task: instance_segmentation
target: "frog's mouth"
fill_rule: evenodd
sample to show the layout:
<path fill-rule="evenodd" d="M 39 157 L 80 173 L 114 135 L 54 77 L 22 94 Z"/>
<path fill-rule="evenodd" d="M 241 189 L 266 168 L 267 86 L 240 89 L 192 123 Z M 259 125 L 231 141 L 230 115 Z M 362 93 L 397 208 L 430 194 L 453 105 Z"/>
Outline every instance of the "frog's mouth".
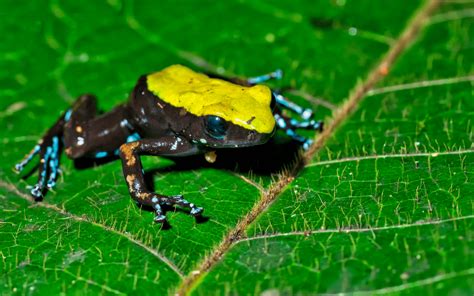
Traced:
<path fill-rule="evenodd" d="M 254 146 L 266 143 L 273 135 L 275 131 L 276 125 L 274 125 L 270 133 L 260 132 L 256 129 L 251 129 L 240 126 L 227 121 L 220 117 L 215 115 L 206 115 L 202 121 L 202 125 L 196 126 L 194 127 L 196 131 L 194 134 L 199 136 L 193 140 L 194 142 L 200 144 L 200 146 L 214 149 L 229 148 L 237 148 Z"/>
<path fill-rule="evenodd" d="M 275 127 L 271 133 L 259 133 L 255 131 L 251 130 L 247 130 L 243 131 L 242 128 L 239 133 L 231 133 L 225 137 L 225 138 L 218 142 L 209 142 L 206 146 L 217 149 L 224 148 L 239 148 L 250 147 L 265 144 L 273 136 L 275 132 Z"/>

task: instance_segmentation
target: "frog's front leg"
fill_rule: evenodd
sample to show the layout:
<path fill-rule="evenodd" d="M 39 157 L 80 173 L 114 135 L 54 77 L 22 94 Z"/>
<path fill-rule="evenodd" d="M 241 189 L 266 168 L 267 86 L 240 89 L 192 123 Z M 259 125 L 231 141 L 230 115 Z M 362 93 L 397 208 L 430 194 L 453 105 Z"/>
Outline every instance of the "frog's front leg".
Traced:
<path fill-rule="evenodd" d="M 197 152 L 198 148 L 191 143 L 178 136 L 165 136 L 158 139 L 144 139 L 124 144 L 120 148 L 120 156 L 122 160 L 123 173 L 129 189 L 130 195 L 137 203 L 153 207 L 156 213 L 155 222 L 160 223 L 165 222 L 166 218 L 162 213 L 161 205 L 176 205 L 190 209 L 190 215 L 197 216 L 202 213 L 203 209 L 184 199 L 182 195 L 167 196 L 151 192 L 147 189 L 145 184 L 142 164 L 140 159 L 140 155 L 178 155 L 185 151 L 189 154 L 192 150 Z"/>
<path fill-rule="evenodd" d="M 308 150 L 313 143 L 312 139 L 307 138 L 300 135 L 296 132 L 296 129 L 305 129 L 322 131 L 323 127 L 323 122 L 321 121 L 310 120 L 304 121 L 298 121 L 294 119 L 288 117 L 279 111 L 274 113 L 274 117 L 277 124 L 278 128 L 282 129 L 286 134 L 294 140 L 302 144 L 303 150 Z"/>

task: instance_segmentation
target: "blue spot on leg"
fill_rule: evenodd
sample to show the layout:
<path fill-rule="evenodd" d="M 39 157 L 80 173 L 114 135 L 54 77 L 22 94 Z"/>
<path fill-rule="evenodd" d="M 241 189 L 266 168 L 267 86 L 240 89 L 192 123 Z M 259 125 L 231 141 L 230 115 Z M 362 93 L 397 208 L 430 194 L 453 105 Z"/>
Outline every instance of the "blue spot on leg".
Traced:
<path fill-rule="evenodd" d="M 50 175 L 47 183 L 47 187 L 50 189 L 54 187 L 56 184 L 55 180 L 56 180 L 59 167 L 59 141 L 58 137 L 53 137 L 52 144 L 52 149 L 51 158 L 49 162 L 50 171 Z"/>
<path fill-rule="evenodd" d="M 95 158 L 103 158 L 108 156 L 108 152 L 102 151 L 101 152 L 97 152 L 95 155 Z"/>
<path fill-rule="evenodd" d="M 38 183 L 31 189 L 31 193 L 35 198 L 39 198 L 42 196 L 42 192 L 46 180 L 46 176 L 50 158 L 53 148 L 48 146 L 46 149 L 46 153 L 42 159 L 42 163 L 43 167 L 42 167 Z"/>
<path fill-rule="evenodd" d="M 284 129 L 288 128 L 287 127 L 287 125 L 285 119 L 280 116 L 279 114 L 275 113 L 274 116 L 276 122 L 279 128 Z"/>
<path fill-rule="evenodd" d="M 138 133 L 134 133 L 128 136 L 126 142 L 127 140 L 127 143 L 136 141 L 140 139 L 141 138 L 139 134 Z"/>
<path fill-rule="evenodd" d="M 126 142 L 127 143 L 133 142 L 141 139 L 140 135 L 139 134 L 135 132 L 136 133 L 131 134 L 127 137 Z M 95 158 L 103 158 L 108 156 L 111 154 L 108 152 L 102 151 L 95 153 Z M 120 151 L 119 149 L 115 149 L 112 153 L 114 154 L 112 155 L 118 156 L 120 155 Z"/>
<path fill-rule="evenodd" d="M 302 117 L 303 119 L 307 120 L 313 116 L 313 111 L 310 109 L 306 109 L 300 106 L 289 100 L 280 94 L 273 92 L 273 96 L 275 97 L 276 103 L 296 113 Z"/>
<path fill-rule="evenodd" d="M 64 120 L 67 122 L 69 121 L 72 113 L 72 109 L 68 109 L 65 114 L 64 116 Z"/>

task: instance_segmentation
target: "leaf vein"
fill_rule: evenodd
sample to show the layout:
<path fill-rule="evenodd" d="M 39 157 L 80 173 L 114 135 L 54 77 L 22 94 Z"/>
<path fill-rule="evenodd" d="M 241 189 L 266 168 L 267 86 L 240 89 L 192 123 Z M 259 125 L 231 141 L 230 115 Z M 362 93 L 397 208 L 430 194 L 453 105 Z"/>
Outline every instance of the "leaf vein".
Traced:
<path fill-rule="evenodd" d="M 368 160 L 392 158 L 397 158 L 420 157 L 435 157 L 449 155 L 460 155 L 465 154 L 474 153 L 474 150 L 467 149 L 469 150 L 446 151 L 444 152 L 435 152 L 417 153 L 395 154 L 377 155 L 373 155 L 353 157 L 343 158 L 312 163 L 305 167 L 310 167 L 327 165 L 348 162 L 355 162 L 364 160 Z"/>
<path fill-rule="evenodd" d="M 474 275 L 474 268 L 468 269 L 456 272 L 452 272 L 438 275 L 420 280 L 409 283 L 403 284 L 402 285 L 383 288 L 377 290 L 361 291 L 351 292 L 351 295 L 379 295 L 392 293 L 401 292 L 408 289 L 425 286 L 438 282 L 464 276 L 470 276 Z"/>
<path fill-rule="evenodd" d="M 385 87 L 374 89 L 368 91 L 367 96 L 372 96 L 385 93 L 412 89 L 428 87 L 433 86 L 437 86 L 453 84 L 471 81 L 474 81 L 474 74 L 469 76 L 453 77 L 441 79 L 431 80 L 420 81 L 409 83 L 397 85 L 393 85 Z"/>
<path fill-rule="evenodd" d="M 377 227 L 355 228 L 324 229 L 311 230 L 290 232 L 282 233 L 275 233 L 258 235 L 251 237 L 244 238 L 240 239 L 237 243 L 248 241 L 278 237 L 295 236 L 307 236 L 316 234 L 335 233 L 359 233 L 366 232 L 383 231 L 397 229 L 402 229 L 407 228 L 424 226 L 431 225 L 436 225 L 462 220 L 466 220 L 473 219 L 474 215 L 466 215 L 468 216 L 453 217 L 453 218 L 438 220 L 423 220 L 413 223 L 393 225 Z"/>
<path fill-rule="evenodd" d="M 384 77 L 386 73 L 410 43 L 415 40 L 419 32 L 431 15 L 437 8 L 440 3 L 440 0 L 430 0 L 420 8 L 406 27 L 397 40 L 375 68 L 371 70 L 363 83 L 357 85 L 353 91 L 349 95 L 345 102 L 333 113 L 333 120 L 328 124 L 326 128 L 318 137 L 312 146 L 302 155 L 297 158 L 295 164 L 288 170 L 281 173 L 277 181 L 271 184 L 270 188 L 265 192 L 255 204 L 248 214 L 241 219 L 234 228 L 230 229 L 221 242 L 205 257 L 196 265 L 195 269 L 188 274 L 178 288 L 176 294 L 185 296 L 200 279 L 208 271 L 220 261 L 223 257 L 240 238 L 245 235 L 245 230 L 262 212 L 266 210 L 271 203 L 277 199 L 280 194 L 286 187 L 305 166 L 309 161 L 326 143 L 336 130 L 351 114 L 358 104 L 366 95 L 369 90 Z"/>
<path fill-rule="evenodd" d="M 10 192 L 15 194 L 21 198 L 31 203 L 33 206 L 45 208 L 56 212 L 66 217 L 78 222 L 88 223 L 92 225 L 125 238 L 134 244 L 140 247 L 157 258 L 168 266 L 172 270 L 182 278 L 184 277 L 183 272 L 168 258 L 143 242 L 135 238 L 131 234 L 124 233 L 109 226 L 93 221 L 86 217 L 78 216 L 67 211 L 53 204 L 50 204 L 43 201 L 42 202 L 32 203 L 30 196 L 22 192 L 16 188 L 13 184 L 0 180 L 0 187 L 9 191 Z"/>

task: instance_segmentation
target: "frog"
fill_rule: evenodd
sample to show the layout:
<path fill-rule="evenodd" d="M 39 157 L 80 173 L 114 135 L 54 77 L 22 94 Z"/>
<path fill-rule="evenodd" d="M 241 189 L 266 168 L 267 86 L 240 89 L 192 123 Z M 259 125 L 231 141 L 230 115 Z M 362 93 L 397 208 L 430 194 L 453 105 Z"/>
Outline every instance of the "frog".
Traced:
<path fill-rule="evenodd" d="M 200 217 L 204 209 L 185 199 L 182 194 L 166 195 L 149 190 L 145 183 L 143 166 L 139 156 L 146 155 L 169 157 L 181 157 L 202 154 L 208 162 L 212 163 L 216 161 L 217 154 L 220 149 L 235 149 L 265 144 L 273 136 L 276 129 L 281 129 L 293 140 L 301 144 L 304 150 L 310 147 L 312 140 L 296 133 L 296 129 L 322 130 L 324 122 L 314 120 L 312 110 L 295 104 L 280 93 L 261 83 L 269 80 L 282 78 L 282 70 L 277 70 L 266 74 L 248 78 L 233 77 L 229 78 L 214 73 L 202 73 L 176 63 L 156 72 L 140 76 L 127 101 L 104 113 L 99 113 L 96 96 L 89 94 L 80 95 L 68 110 L 64 111 L 33 148 L 14 168 L 19 174 L 36 155 L 39 155 L 38 181 L 30 190 L 31 196 L 38 201 L 42 200 L 47 192 L 55 187 L 60 170 L 58 162 L 63 151 L 68 158 L 75 160 L 108 158 L 121 159 L 124 178 L 131 197 L 138 205 L 151 207 L 155 213 L 154 222 L 163 223 L 167 222 L 163 205 L 183 207 L 191 216 Z M 297 114 L 303 119 L 297 120 L 287 115 L 285 109 Z"/>

